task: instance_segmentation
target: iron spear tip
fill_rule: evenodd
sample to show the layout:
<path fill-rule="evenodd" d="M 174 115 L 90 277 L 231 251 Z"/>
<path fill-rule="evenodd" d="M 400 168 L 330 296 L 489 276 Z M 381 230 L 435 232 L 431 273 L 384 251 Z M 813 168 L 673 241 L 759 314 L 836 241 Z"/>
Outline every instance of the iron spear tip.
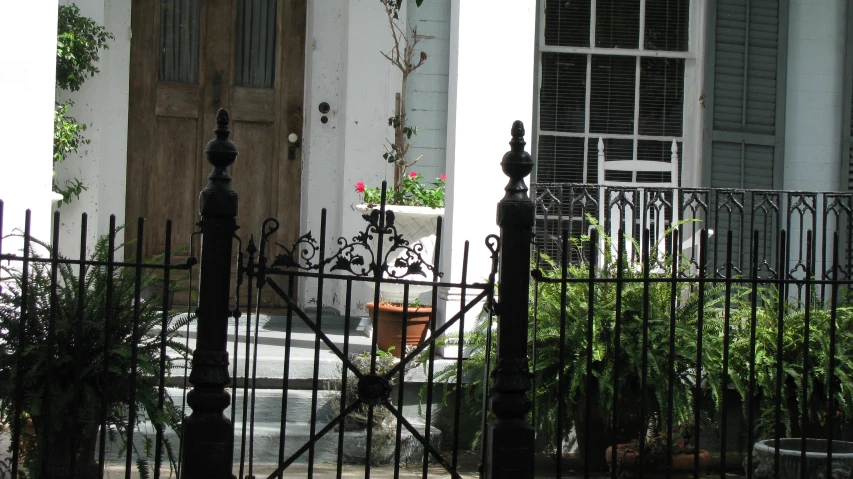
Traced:
<path fill-rule="evenodd" d="M 525 131 L 523 123 L 520 119 L 513 122 L 511 133 L 513 138 L 523 138 L 525 134 Z"/>
<path fill-rule="evenodd" d="M 216 118 L 217 125 L 221 128 L 227 128 L 230 122 L 230 116 L 228 110 L 224 108 L 220 108 L 217 113 Z"/>

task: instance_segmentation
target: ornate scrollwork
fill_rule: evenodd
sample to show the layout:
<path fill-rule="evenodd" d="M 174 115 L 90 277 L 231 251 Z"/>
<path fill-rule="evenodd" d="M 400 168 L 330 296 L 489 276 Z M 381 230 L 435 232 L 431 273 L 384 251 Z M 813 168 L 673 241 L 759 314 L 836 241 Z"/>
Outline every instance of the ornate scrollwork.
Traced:
<path fill-rule="evenodd" d="M 330 271 L 346 272 L 355 276 L 363 277 L 372 276 L 378 272 L 387 278 L 400 279 L 419 276 L 425 278 L 442 276 L 433 265 L 424 259 L 424 246 L 420 243 L 411 244 L 397 229 L 394 211 L 386 211 L 383 219 L 380 210 L 375 209 L 362 216 L 367 224 L 363 230 L 349 240 L 342 238 L 337 239 L 337 251 L 329 257 L 322 258 L 320 245 L 311 232 L 304 234 L 292 245 L 288 247 L 280 243 L 273 243 L 280 249 L 271 266 L 309 271 L 321 271 L 328 266 Z M 264 222 L 263 245 L 278 228 L 279 224 L 277 220 L 270 218 Z"/>
<path fill-rule="evenodd" d="M 289 249 L 280 243 L 275 244 L 284 252 L 277 255 L 271 266 L 278 267 L 297 268 L 311 270 L 315 265 L 314 258 L 316 258 L 320 248 L 317 242 L 310 231 L 299 238 Z"/>

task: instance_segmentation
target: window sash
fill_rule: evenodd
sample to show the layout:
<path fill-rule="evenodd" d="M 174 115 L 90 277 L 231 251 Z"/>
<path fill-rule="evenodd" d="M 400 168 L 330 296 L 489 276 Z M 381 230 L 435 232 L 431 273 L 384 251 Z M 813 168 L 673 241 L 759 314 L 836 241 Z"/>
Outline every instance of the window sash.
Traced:
<path fill-rule="evenodd" d="M 595 146 L 599 138 L 606 140 L 622 139 L 633 140 L 633 159 L 637 159 L 639 142 L 645 140 L 666 141 L 671 143 L 673 139 L 680 145 L 679 159 L 683 162 L 685 157 L 692 157 L 688 152 L 694 142 L 684 139 L 698 134 L 699 130 L 695 126 L 696 119 L 688 117 L 687 101 L 695 89 L 687 85 L 686 79 L 696 76 L 692 69 L 697 68 L 696 55 L 696 20 L 701 0 L 689 0 L 687 51 L 655 50 L 645 48 L 646 18 L 646 0 L 640 0 L 640 8 L 638 48 L 612 48 L 596 47 L 596 20 L 597 0 L 590 0 L 590 10 L 589 46 L 569 46 L 547 45 L 545 37 L 546 24 L 545 7 L 546 0 L 538 0 L 536 62 L 534 98 L 534 120 L 531 150 L 536 165 L 538 163 L 539 136 L 584 138 L 583 163 L 572 167 L 583 169 L 583 182 L 587 182 L 591 179 L 589 162 L 597 159 L 592 156 L 590 145 Z M 540 129 L 541 93 L 543 73 L 543 53 L 562 53 L 579 54 L 587 56 L 587 67 L 585 85 L 584 132 L 559 132 Z M 634 92 L 634 117 L 632 133 L 619 134 L 590 132 L 590 126 L 592 78 L 592 56 L 626 56 L 636 58 L 636 66 Z M 641 135 L 639 131 L 641 62 L 643 58 L 671 58 L 684 60 L 684 82 L 682 86 L 682 134 L 678 136 Z M 680 176 L 687 177 L 683 168 L 679 168 Z M 537 173 L 534 170 L 534 177 L 538 182 Z"/>

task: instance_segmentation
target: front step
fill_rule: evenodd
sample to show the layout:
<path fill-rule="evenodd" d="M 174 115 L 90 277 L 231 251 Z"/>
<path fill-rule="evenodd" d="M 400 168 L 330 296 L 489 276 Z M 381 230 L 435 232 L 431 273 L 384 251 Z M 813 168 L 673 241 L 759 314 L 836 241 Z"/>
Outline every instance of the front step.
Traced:
<path fill-rule="evenodd" d="M 282 438 L 280 424 L 276 423 L 256 423 L 252 432 L 247 427 L 247 434 L 251 434 L 252 440 L 242 445 L 242 424 L 238 422 L 235 426 L 234 453 L 234 464 L 248 463 L 250 454 L 253 459 L 253 463 L 262 465 L 279 464 L 280 451 Z M 287 460 L 301 449 L 305 449 L 292 464 L 307 464 L 309 459 L 308 445 L 311 431 L 307 423 L 287 423 L 285 429 L 283 458 Z M 344 431 L 342 455 L 345 464 L 363 464 L 366 457 L 366 431 L 362 430 Z M 333 429 L 314 442 L 313 464 L 333 464 L 338 462 L 339 433 L 338 429 Z M 386 430 L 388 437 L 377 439 L 375 432 L 372 441 L 372 462 L 382 464 L 393 463 L 395 455 L 396 429 L 390 428 Z M 420 463 L 423 459 L 424 447 L 404 426 L 401 435 L 401 465 Z M 125 458 L 124 453 L 118 454 L 121 450 L 120 443 L 117 438 L 107 444 L 107 462 L 114 464 L 124 463 Z M 152 432 L 145 434 L 134 431 L 134 443 L 138 450 L 143 450 L 146 438 L 155 439 L 154 429 L 149 423 L 141 429 Z M 441 450 L 442 432 L 434 427 L 430 427 L 430 443 L 437 451 Z M 174 445 L 178 445 L 178 438 L 174 431 L 168 430 L 164 433 L 164 439 Z M 423 423 L 412 423 L 422 437 L 426 433 Z M 315 426 L 315 435 L 321 431 L 327 424 L 318 422 Z"/>
<path fill-rule="evenodd" d="M 278 389 L 255 389 L 254 417 L 255 423 L 280 424 L 283 393 Z M 309 423 L 311 416 L 311 412 L 315 409 L 311 390 L 288 390 L 286 423 Z M 317 392 L 316 411 L 316 421 L 324 423 L 331 422 L 340 412 L 340 393 L 334 390 L 322 390 Z M 411 422 L 425 422 L 426 407 L 420 403 L 420 384 L 415 384 L 405 390 L 402 413 L 405 418 Z M 231 395 L 234 402 L 234 423 L 242 422 L 243 412 L 243 390 L 241 389 Z M 443 406 L 442 402 L 443 392 L 435 392 L 431 412 L 432 418 L 437 418 L 441 414 Z M 172 398 L 175 404 L 180 405 L 182 400 L 182 389 L 167 388 L 167 392 Z M 247 407 L 247 420 L 252 419 L 251 390 Z M 231 417 L 232 408 L 230 406 L 223 412 L 227 417 Z M 398 397 L 394 389 L 391 401 L 396 405 Z M 186 414 L 190 414 L 191 410 L 187 405 Z"/>
<path fill-rule="evenodd" d="M 299 318 L 293 317 L 287 388 L 287 414 L 284 429 L 285 459 L 309 442 L 311 413 L 316 410 L 315 434 L 338 415 L 340 396 L 338 389 L 342 374 L 342 361 L 322 343 L 315 374 L 315 335 Z M 252 456 L 256 464 L 278 464 L 282 425 L 281 420 L 283 397 L 284 358 L 286 337 L 286 321 L 285 317 L 261 315 L 259 323 L 254 406 L 247 407 L 246 434 L 254 417 Z M 227 388 L 232 395 L 235 428 L 234 463 L 240 462 L 243 427 L 243 405 L 246 347 L 245 322 L 241 320 L 236 357 L 237 388 Z M 424 433 L 426 407 L 422 406 L 421 387 L 428 379 L 423 367 L 417 366 L 406 372 L 402 413 L 420 434 Z M 442 416 L 444 388 L 453 386 L 437 384 L 433 396 L 431 422 L 439 425 L 430 427 L 430 443 L 440 452 L 442 433 L 452 419 L 452 407 Z M 366 439 L 365 430 L 344 431 L 343 461 L 349 463 L 363 463 L 365 459 Z M 338 430 L 333 430 L 314 442 L 314 462 L 335 464 L 338 457 Z M 404 427 L 401 436 L 401 464 L 422 462 L 424 448 Z M 371 340 L 357 331 L 359 320 L 353 317 L 348 332 L 350 355 L 370 350 Z M 342 351 L 345 335 L 342 317 L 323 317 L 323 330 Z M 396 429 L 385 447 L 377 446 L 375 440 L 373 450 L 386 461 L 393 458 Z M 234 327 L 232 318 L 229 325 L 228 350 L 232 362 L 228 373 L 234 372 Z M 169 383 L 174 386 L 183 385 L 183 365 L 174 367 Z M 182 403 L 184 390 L 179 387 L 166 388 L 176 405 Z M 122 462 L 124 457 L 114 457 L 120 449 L 119 442 L 110 443 L 111 461 Z M 196 328 L 195 323 L 189 327 L 189 348 L 195 348 Z M 144 435 L 135 430 L 134 443 L 139 447 L 144 443 Z M 177 445 L 177 435 L 168 430 L 164 438 Z M 435 359 L 435 372 L 452 361 Z M 295 465 L 308 463 L 307 451 L 296 460 Z M 397 388 L 392 391 L 392 402 L 398 403 Z M 223 413 L 230 418 L 233 409 L 230 405 Z M 148 424 L 149 438 L 154 439 L 153 427 Z M 250 362 L 249 377 L 253 375 L 254 363 Z M 315 403 L 312 398 L 315 386 L 318 390 Z M 249 354 L 253 356 L 256 350 L 252 344 Z M 243 454 L 249 455 L 249 441 Z M 185 414 L 192 412 L 188 406 Z"/>

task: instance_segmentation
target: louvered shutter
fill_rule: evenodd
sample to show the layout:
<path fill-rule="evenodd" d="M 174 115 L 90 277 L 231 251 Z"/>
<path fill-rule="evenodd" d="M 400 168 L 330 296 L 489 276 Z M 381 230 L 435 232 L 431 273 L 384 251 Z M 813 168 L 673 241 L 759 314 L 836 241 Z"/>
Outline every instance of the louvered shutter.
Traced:
<path fill-rule="evenodd" d="M 788 0 L 718 0 L 711 3 L 708 35 L 705 97 L 707 112 L 704 145 L 704 183 L 713 188 L 777 189 L 782 187 L 785 99 L 785 76 L 787 48 Z M 776 268 L 772 238 L 779 227 L 775 214 L 758 208 L 753 214 L 753 203 L 759 204 L 761 197 L 748 193 L 738 199 L 714 195 L 711 199 L 711 215 L 707 220 L 707 228 L 716 229 L 715 247 L 709 258 L 715 269 L 725 269 L 725 235 L 730 228 L 733 233 L 733 267 L 736 273 L 748 273 L 750 264 L 749 245 L 752 231 L 758 229 L 760 234 L 759 264 L 767 260 L 767 267 Z M 734 204 L 734 214 L 729 209 Z M 740 212 L 737 204 L 743 204 Z"/>
<path fill-rule="evenodd" d="M 717 0 L 710 27 L 706 89 L 706 106 L 709 112 L 706 130 L 711 131 L 705 142 L 705 180 L 711 187 L 730 188 L 768 188 L 781 187 L 782 152 L 784 132 L 784 114 L 787 19 L 787 0 Z"/>

